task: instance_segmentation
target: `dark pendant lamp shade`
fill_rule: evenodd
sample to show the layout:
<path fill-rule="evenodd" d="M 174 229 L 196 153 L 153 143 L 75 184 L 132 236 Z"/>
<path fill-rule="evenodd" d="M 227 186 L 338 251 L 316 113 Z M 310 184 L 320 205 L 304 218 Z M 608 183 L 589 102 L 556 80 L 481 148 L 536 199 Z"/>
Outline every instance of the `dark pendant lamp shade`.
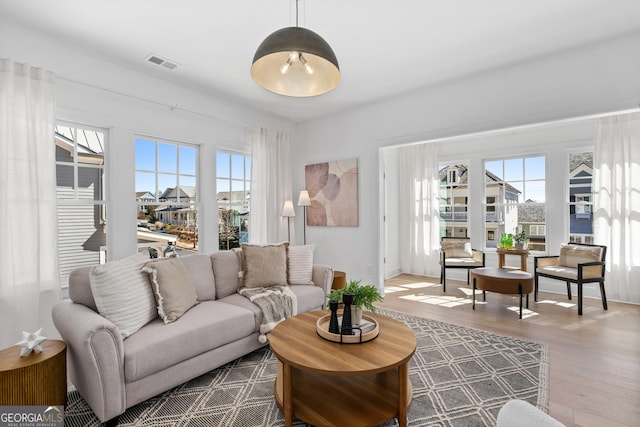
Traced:
<path fill-rule="evenodd" d="M 254 56 L 251 71 L 252 78 L 262 87 L 272 92 L 282 95 L 296 97 L 308 97 L 320 95 L 330 91 L 336 87 L 340 80 L 340 72 L 337 59 L 332 49 L 326 41 L 315 32 L 301 27 L 287 27 L 274 32 L 265 39 L 258 48 Z"/>

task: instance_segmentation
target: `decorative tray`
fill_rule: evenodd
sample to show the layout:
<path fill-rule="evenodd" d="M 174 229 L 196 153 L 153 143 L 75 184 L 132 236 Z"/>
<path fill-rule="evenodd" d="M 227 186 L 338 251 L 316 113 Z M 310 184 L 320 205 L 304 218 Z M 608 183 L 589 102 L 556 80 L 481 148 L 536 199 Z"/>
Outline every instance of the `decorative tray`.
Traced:
<path fill-rule="evenodd" d="M 374 324 L 373 329 L 367 331 L 363 333 L 359 327 L 353 326 L 354 335 L 346 335 L 331 333 L 329 331 L 330 313 L 319 318 L 316 323 L 316 328 L 318 335 L 327 340 L 340 343 L 363 343 L 372 340 L 378 336 L 379 332 L 379 324 L 374 318 L 364 314 L 362 316 L 363 321 L 371 322 Z"/>

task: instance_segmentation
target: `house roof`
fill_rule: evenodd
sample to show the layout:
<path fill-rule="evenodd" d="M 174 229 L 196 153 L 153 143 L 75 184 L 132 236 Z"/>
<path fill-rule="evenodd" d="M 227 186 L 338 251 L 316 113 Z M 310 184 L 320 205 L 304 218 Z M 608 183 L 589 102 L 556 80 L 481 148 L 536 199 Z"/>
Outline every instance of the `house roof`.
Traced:
<path fill-rule="evenodd" d="M 193 186 L 176 186 L 178 187 L 168 188 L 161 194 L 160 199 L 177 199 L 179 195 L 181 199 L 187 199 L 191 200 L 196 198 L 196 188 Z"/>
<path fill-rule="evenodd" d="M 446 179 L 448 171 L 454 168 L 459 172 L 457 185 L 468 185 L 468 170 L 466 166 L 462 165 L 451 165 L 445 167 L 440 170 L 440 180 L 442 181 Z M 503 185 L 502 180 L 494 174 L 485 169 L 486 177 L 485 183 L 490 186 L 493 185 L 498 186 Z M 512 193 L 516 194 L 520 194 L 522 192 L 508 183 L 506 183 L 505 189 Z"/>

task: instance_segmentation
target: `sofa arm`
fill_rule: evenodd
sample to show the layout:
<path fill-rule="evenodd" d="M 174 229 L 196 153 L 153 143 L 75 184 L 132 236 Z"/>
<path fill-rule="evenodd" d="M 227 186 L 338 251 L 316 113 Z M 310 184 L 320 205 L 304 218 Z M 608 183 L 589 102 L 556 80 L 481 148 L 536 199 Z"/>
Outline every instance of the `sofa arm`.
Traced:
<path fill-rule="evenodd" d="M 499 411 L 497 417 L 496 427 L 565 427 L 563 424 L 541 410 L 527 402 L 522 400 L 509 400 Z"/>
<path fill-rule="evenodd" d="M 581 263 L 578 264 L 578 279 L 592 279 L 597 278 L 604 277 L 605 273 L 605 263 L 601 261 L 593 261 L 595 262 Z"/>
<path fill-rule="evenodd" d="M 485 264 L 485 253 L 482 251 L 476 249 L 472 249 L 472 258 L 477 261 L 482 263 L 483 267 Z"/>
<path fill-rule="evenodd" d="M 53 321 L 62 338 L 67 344 L 67 360 L 71 382 L 85 399 L 96 415 L 103 422 L 109 420 L 123 413 L 126 409 L 126 402 L 124 372 L 124 352 L 123 341 L 119 330 L 114 324 L 91 309 L 83 305 L 65 301 L 55 305 L 52 310 Z"/>
<path fill-rule="evenodd" d="M 539 267 L 551 266 L 555 266 L 559 265 L 559 256 L 536 256 L 538 257 L 534 257 L 534 269 L 537 269 Z"/>
<path fill-rule="evenodd" d="M 312 272 L 312 280 L 315 285 L 322 288 L 326 296 L 331 291 L 333 282 L 334 275 L 334 271 L 332 267 L 324 265 L 320 265 L 314 264 Z"/>

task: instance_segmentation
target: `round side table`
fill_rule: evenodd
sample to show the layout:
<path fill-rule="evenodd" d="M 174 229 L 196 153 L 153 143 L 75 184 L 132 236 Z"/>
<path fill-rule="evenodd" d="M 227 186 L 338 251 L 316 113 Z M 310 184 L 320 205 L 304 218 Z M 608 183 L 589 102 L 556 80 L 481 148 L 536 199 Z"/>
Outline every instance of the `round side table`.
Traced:
<path fill-rule="evenodd" d="M 20 358 L 21 347 L 15 346 L 0 350 L 0 406 L 66 406 L 67 400 L 66 353 L 66 342 L 58 340 L 47 340 L 42 343 L 43 351 L 39 353 L 33 352 Z"/>
<path fill-rule="evenodd" d="M 346 273 L 342 271 L 334 271 L 334 278 L 332 284 L 332 289 L 343 289 L 346 284 Z"/>

